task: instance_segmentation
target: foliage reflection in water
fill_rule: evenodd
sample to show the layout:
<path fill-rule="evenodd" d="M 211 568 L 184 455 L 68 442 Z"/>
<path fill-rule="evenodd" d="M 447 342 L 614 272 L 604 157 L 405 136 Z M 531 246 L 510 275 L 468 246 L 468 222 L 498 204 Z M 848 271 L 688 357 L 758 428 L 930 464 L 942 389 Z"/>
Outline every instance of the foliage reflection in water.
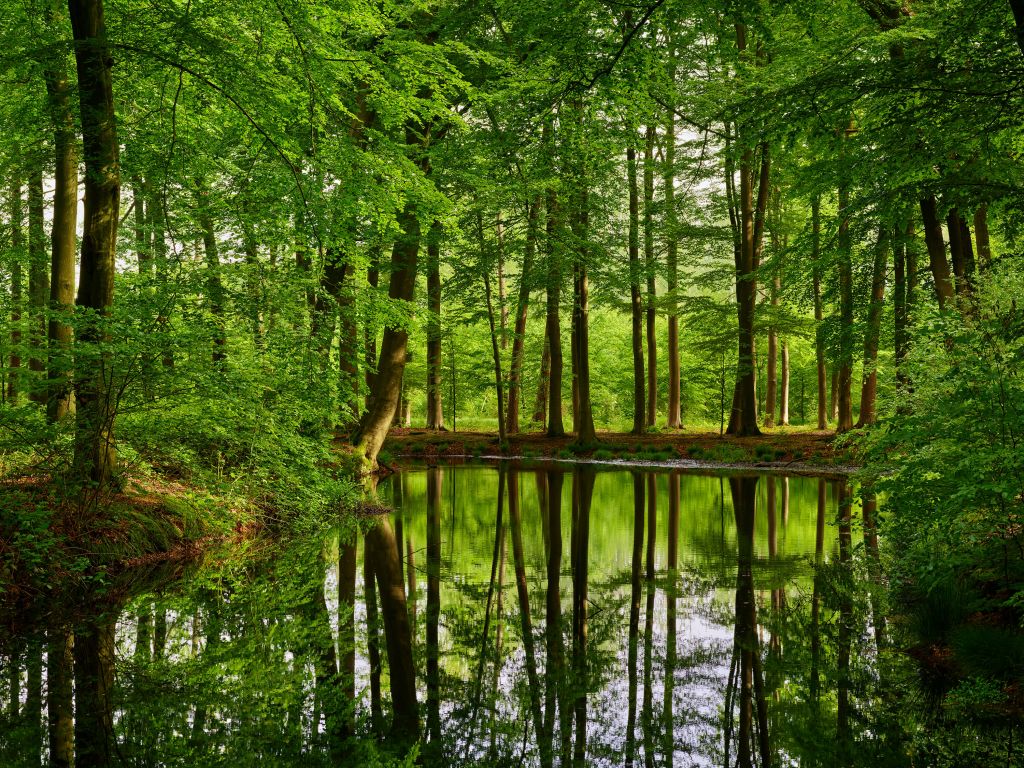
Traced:
<path fill-rule="evenodd" d="M 366 520 L 362 537 L 336 532 L 325 541 L 306 540 L 153 580 L 158 586 L 141 595 L 115 583 L 80 603 L 96 611 L 50 611 L 3 645 L 3 765 L 69 765 L 74 750 L 77 765 L 358 765 L 401 758 L 414 743 L 421 763 L 511 765 L 903 765 L 930 716 L 921 700 L 904 695 L 916 689 L 912 664 L 890 648 L 872 497 L 856 500 L 846 480 L 750 475 L 720 476 L 577 467 L 525 468 L 502 466 L 413 469 L 390 477 L 377 490 L 397 511 Z"/>

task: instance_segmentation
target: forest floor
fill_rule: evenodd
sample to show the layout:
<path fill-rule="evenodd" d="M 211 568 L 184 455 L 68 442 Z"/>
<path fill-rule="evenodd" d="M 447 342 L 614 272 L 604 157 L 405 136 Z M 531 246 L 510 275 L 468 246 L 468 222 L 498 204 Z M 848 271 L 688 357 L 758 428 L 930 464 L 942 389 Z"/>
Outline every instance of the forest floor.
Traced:
<path fill-rule="evenodd" d="M 678 465 L 688 467 L 782 469 L 812 472 L 848 472 L 856 469 L 858 463 L 849 446 L 837 443 L 835 433 L 830 431 L 786 431 L 768 432 L 760 437 L 736 437 L 707 432 L 660 432 L 636 436 L 628 433 L 598 432 L 599 445 L 583 448 L 574 445 L 574 435 L 552 439 L 541 433 L 525 433 L 509 436 L 507 450 L 501 452 L 497 434 L 492 432 L 454 432 L 404 428 L 395 428 L 389 435 L 380 458 L 384 464 L 401 463 L 403 459 L 429 460 L 488 457 L 501 455 L 512 458 L 604 461 L 622 463 Z"/>

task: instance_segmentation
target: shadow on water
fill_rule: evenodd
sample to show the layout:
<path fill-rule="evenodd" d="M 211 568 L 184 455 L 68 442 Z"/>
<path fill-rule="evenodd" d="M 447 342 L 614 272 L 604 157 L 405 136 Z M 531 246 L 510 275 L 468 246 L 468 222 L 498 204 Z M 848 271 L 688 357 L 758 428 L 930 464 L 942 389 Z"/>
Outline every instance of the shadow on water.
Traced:
<path fill-rule="evenodd" d="M 378 493 L 396 509 L 364 517 L 358 536 L 336 530 L 320 540 L 293 539 L 128 584 L 98 584 L 95 592 L 52 603 L 0 637 L 0 764 L 7 766 L 274 766 L 385 765 L 415 750 L 422 765 L 659 766 L 902 766 L 923 729 L 942 725 L 920 694 L 914 664 L 896 649 L 909 645 L 904 624 L 887 615 L 884 569 L 877 529 L 878 500 L 866 493 L 860 502 L 848 482 L 804 477 L 682 474 L 678 472 L 504 465 L 413 469 L 384 481 Z M 990 738 L 1010 764 L 1019 757 L 1006 729 L 973 738 Z"/>

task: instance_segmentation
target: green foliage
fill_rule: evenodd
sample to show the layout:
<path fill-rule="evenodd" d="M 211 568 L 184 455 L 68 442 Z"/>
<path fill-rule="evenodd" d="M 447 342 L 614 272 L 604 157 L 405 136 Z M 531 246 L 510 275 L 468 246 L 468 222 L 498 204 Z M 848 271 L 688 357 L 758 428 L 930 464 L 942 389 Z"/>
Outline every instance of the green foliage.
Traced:
<path fill-rule="evenodd" d="M 869 478 L 887 498 L 884 522 L 902 556 L 895 564 L 900 583 L 913 592 L 930 593 L 937 585 L 958 580 L 969 594 L 1001 592 L 1011 599 L 1024 588 L 1024 529 L 1020 523 L 1024 508 L 1024 459 L 1018 446 L 1024 431 L 1024 342 L 1016 299 L 1024 288 L 1024 278 L 1012 264 L 1004 263 L 979 283 L 975 309 L 963 324 L 951 317 L 933 317 L 920 325 L 909 372 L 915 389 L 906 398 L 906 412 L 866 438 Z"/>

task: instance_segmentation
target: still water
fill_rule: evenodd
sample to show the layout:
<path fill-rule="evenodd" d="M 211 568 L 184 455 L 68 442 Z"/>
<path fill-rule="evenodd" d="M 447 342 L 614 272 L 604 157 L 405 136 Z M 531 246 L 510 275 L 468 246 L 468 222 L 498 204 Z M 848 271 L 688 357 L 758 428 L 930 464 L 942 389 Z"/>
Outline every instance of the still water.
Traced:
<path fill-rule="evenodd" d="M 570 465 L 520 467 L 505 465 L 414 468 L 382 480 L 377 494 L 395 513 L 364 516 L 362 528 L 292 537 L 287 544 L 248 544 L 192 565 L 114 579 L 68 605 L 45 607 L 2 645 L 0 765 L 37 765 L 77 750 L 77 765 L 365 765 L 415 743 L 420 764 L 669 766 L 908 765 L 907 744 L 927 705 L 913 694 L 913 664 L 892 649 L 895 631 L 883 605 L 873 500 L 858 500 L 846 480 L 774 475 L 721 475 Z"/>

